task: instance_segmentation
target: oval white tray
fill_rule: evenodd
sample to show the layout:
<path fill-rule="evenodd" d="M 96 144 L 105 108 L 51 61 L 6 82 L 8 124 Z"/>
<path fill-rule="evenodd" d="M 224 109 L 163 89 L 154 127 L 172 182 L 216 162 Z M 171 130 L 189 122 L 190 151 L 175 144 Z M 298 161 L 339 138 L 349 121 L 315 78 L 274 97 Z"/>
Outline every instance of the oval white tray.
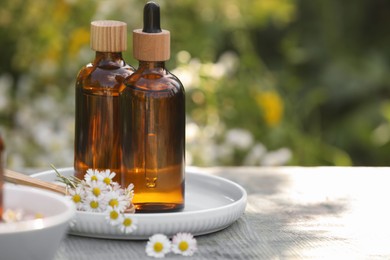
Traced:
<path fill-rule="evenodd" d="M 96 213 L 77 211 L 74 223 L 71 227 L 69 233 L 75 235 L 111 239 L 140 240 L 147 239 L 154 234 L 160 233 L 171 236 L 179 232 L 189 232 L 196 236 L 211 233 L 224 229 L 233 223 L 242 215 L 245 210 L 247 198 L 246 191 L 239 185 L 229 180 L 223 178 L 202 173 L 186 169 L 186 175 L 185 198 L 185 208 L 183 211 L 171 213 L 136 213 L 133 217 L 137 219 L 137 229 L 128 235 L 121 232 L 116 228 L 107 223 L 103 213 Z M 56 182 L 56 175 L 54 170 L 33 174 L 32 177 L 47 181 Z M 58 171 L 65 176 L 70 176 L 73 172 L 73 168 L 63 168 Z"/>

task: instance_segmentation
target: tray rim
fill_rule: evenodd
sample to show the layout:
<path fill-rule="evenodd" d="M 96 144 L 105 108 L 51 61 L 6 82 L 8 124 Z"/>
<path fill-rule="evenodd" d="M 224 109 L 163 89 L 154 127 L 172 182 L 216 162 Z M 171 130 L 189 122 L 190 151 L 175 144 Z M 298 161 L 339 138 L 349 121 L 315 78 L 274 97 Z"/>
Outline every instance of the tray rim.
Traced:
<path fill-rule="evenodd" d="M 242 186 L 228 179 L 218 176 L 213 175 L 192 167 L 186 167 L 186 174 L 190 174 L 196 178 L 202 178 L 202 177 L 211 179 L 220 183 L 227 183 L 233 186 L 236 190 L 235 192 L 239 191 L 238 199 L 233 201 L 230 203 L 212 208 L 200 209 L 188 211 L 184 211 L 163 213 L 135 213 L 134 215 L 138 222 L 146 222 L 157 219 L 161 217 L 164 219 L 172 219 L 179 218 L 179 223 L 186 223 L 186 218 L 202 216 L 206 216 L 210 215 L 210 220 L 225 215 L 231 217 L 224 225 L 211 225 L 211 227 L 201 229 L 193 233 L 195 236 L 207 234 L 219 231 L 231 225 L 241 217 L 245 210 L 247 202 L 247 192 Z M 98 238 L 115 239 L 140 240 L 147 239 L 147 236 L 143 235 L 131 235 L 134 233 L 126 234 L 109 234 L 87 233 L 74 230 L 71 225 L 69 232 L 71 234 L 81 236 Z M 104 213 L 97 213 L 77 211 L 76 218 L 81 219 L 103 217 Z M 48 175 L 54 174 L 54 170 L 45 170 L 47 171 L 38 172 L 31 175 L 33 177 L 38 179 Z M 60 172 L 68 172 L 73 170 L 73 167 L 66 167 L 57 169 Z M 233 213 L 228 210 L 235 210 Z M 166 223 L 163 220 L 162 223 Z"/>

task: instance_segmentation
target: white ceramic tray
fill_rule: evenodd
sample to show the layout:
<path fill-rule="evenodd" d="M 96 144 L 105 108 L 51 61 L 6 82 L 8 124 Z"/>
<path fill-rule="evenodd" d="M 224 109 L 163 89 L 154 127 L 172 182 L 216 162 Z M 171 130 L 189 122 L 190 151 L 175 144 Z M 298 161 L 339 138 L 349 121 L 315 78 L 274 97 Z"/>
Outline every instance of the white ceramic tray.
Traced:
<path fill-rule="evenodd" d="M 74 225 L 71 226 L 69 233 L 74 235 L 112 239 L 139 240 L 148 239 L 152 234 L 161 233 L 171 236 L 179 232 L 189 232 L 196 236 L 211 233 L 224 229 L 236 221 L 243 213 L 246 207 L 247 195 L 245 190 L 239 185 L 226 179 L 186 169 L 186 175 L 185 198 L 185 208 L 182 212 L 166 213 L 137 213 L 132 217 L 137 218 L 137 229 L 129 234 L 122 233 L 114 227 L 107 223 L 103 213 L 95 213 L 79 211 L 76 214 Z M 39 179 L 52 182 L 56 181 L 56 175 L 54 171 L 47 171 L 35 174 L 31 176 Z M 58 171 L 65 176 L 70 176 L 73 172 L 73 168 L 63 168 Z"/>

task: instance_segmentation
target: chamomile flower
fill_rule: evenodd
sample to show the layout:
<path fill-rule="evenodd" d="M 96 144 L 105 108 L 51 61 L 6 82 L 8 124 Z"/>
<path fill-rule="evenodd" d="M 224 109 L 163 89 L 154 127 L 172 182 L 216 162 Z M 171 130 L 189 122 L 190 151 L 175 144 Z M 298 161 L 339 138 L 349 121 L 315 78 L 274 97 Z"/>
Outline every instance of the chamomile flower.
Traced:
<path fill-rule="evenodd" d="M 88 185 L 90 185 L 95 182 L 95 183 L 101 180 L 102 180 L 102 176 L 98 170 L 88 169 L 84 177 L 85 180 Z"/>
<path fill-rule="evenodd" d="M 128 214 L 126 215 L 122 215 L 120 226 L 120 230 L 126 234 L 130 233 L 137 229 L 137 224 L 138 222 L 136 218 L 130 217 L 130 215 Z"/>
<path fill-rule="evenodd" d="M 116 174 L 107 169 L 101 172 L 89 168 L 84 176 L 84 180 L 78 180 L 76 183 L 74 179 L 69 179 L 58 173 L 59 176 L 63 182 L 67 185 L 69 192 L 69 197 L 76 205 L 78 210 L 92 212 L 106 212 L 106 219 L 110 224 L 119 228 L 125 233 L 129 233 L 133 231 L 137 228 L 137 220 L 123 213 L 128 212 L 134 213 L 134 207 L 131 207 L 134 194 L 134 185 L 130 184 L 126 189 L 122 188 L 118 183 L 112 180 Z"/>
<path fill-rule="evenodd" d="M 81 185 L 77 185 L 75 189 L 68 189 L 69 195 L 68 197 L 75 203 L 77 209 L 79 210 L 83 208 L 83 203 L 85 196 L 85 191 L 83 186 Z"/>
<path fill-rule="evenodd" d="M 6 209 L 2 216 L 4 222 L 9 223 L 17 222 L 21 221 L 24 214 L 25 214 L 23 210 L 21 209 L 12 210 L 10 209 Z"/>
<path fill-rule="evenodd" d="M 87 196 L 84 203 L 83 202 L 84 207 L 83 207 L 85 211 L 94 212 L 101 212 L 105 211 L 107 207 L 103 200 L 101 199 L 104 197 L 98 198 L 94 196 Z"/>
<path fill-rule="evenodd" d="M 88 196 L 93 196 L 97 198 L 101 198 L 105 196 L 109 191 L 109 189 L 103 182 L 99 181 L 97 182 L 90 183 L 92 184 L 90 185 L 85 187 L 87 195 Z"/>
<path fill-rule="evenodd" d="M 148 256 L 159 258 L 163 258 L 166 254 L 170 252 L 171 247 L 171 243 L 170 241 L 165 235 L 161 234 L 155 234 L 149 238 L 149 240 L 147 243 L 145 251 Z"/>
<path fill-rule="evenodd" d="M 115 207 L 117 207 L 120 212 L 124 212 L 130 205 L 130 201 L 126 196 L 119 194 L 122 193 L 118 190 L 116 191 L 111 191 L 106 194 L 106 200 L 108 204 L 108 206 Z"/>
<path fill-rule="evenodd" d="M 116 175 L 116 173 L 115 172 L 111 172 L 108 168 L 107 170 L 100 172 L 101 178 L 102 178 L 102 182 L 109 186 L 110 185 L 112 184 L 113 180 L 113 179 Z"/>
<path fill-rule="evenodd" d="M 197 249 L 197 242 L 193 235 L 189 233 L 177 233 L 172 239 L 172 251 L 176 254 L 180 254 L 184 256 L 192 256 Z"/>
<path fill-rule="evenodd" d="M 109 206 L 106 211 L 106 219 L 111 225 L 115 226 L 121 223 L 122 219 L 120 211 L 117 207 L 113 207 Z"/>

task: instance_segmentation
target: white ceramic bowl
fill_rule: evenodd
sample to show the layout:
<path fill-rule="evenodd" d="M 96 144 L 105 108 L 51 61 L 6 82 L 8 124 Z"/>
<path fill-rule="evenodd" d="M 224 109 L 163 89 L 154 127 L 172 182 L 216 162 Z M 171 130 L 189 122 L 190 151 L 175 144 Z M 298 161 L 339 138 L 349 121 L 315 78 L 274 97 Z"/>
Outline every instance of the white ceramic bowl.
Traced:
<path fill-rule="evenodd" d="M 74 217 L 76 211 L 73 203 L 64 196 L 51 192 L 23 186 L 9 184 L 5 184 L 3 188 L 4 204 L 4 208 L 20 208 L 27 212 L 38 213 L 42 214 L 44 218 L 22 221 L 15 223 L 0 223 L 0 259 L 15 260 L 29 259 L 34 260 L 46 260 L 53 259 L 60 243 L 65 235 L 68 228 L 70 220 Z"/>

